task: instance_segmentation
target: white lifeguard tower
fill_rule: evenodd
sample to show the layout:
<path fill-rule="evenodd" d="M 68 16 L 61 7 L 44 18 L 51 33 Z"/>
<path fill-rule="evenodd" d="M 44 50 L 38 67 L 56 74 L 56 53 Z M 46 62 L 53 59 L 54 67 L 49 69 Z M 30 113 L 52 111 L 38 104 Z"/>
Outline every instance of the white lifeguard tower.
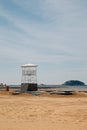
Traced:
<path fill-rule="evenodd" d="M 33 64 L 26 64 L 21 66 L 22 70 L 22 74 L 21 85 L 21 90 L 22 92 L 29 91 L 37 91 L 37 65 Z"/>

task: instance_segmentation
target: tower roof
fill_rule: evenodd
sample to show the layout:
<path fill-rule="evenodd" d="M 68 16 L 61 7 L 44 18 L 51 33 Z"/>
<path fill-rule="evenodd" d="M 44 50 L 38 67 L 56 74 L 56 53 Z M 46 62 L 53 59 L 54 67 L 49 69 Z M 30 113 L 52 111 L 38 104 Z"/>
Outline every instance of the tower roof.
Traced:
<path fill-rule="evenodd" d="M 25 64 L 20 67 L 37 67 L 37 65 L 35 64 Z"/>

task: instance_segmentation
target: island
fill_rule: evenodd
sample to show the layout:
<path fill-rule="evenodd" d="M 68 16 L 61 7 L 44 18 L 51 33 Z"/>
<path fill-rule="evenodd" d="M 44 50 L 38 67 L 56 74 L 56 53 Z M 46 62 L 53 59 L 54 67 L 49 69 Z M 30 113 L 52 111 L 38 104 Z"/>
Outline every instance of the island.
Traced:
<path fill-rule="evenodd" d="M 81 81 L 77 80 L 71 80 L 64 82 L 63 86 L 64 85 L 73 86 L 85 86 L 85 83 Z"/>

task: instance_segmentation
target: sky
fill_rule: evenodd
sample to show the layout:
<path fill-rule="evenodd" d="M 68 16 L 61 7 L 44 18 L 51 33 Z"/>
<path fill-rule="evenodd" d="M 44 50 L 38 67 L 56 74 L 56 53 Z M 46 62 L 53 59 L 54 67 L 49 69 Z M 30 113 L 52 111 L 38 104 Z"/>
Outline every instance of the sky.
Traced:
<path fill-rule="evenodd" d="M 45 84 L 61 84 L 68 80 L 79 80 L 84 82 L 87 83 L 87 0 L 0 0 L 0 81 L 1 83 L 12 84 L 21 84 L 21 65 L 30 63 L 38 65 L 37 70 L 37 80 L 38 84 L 44 83 Z"/>

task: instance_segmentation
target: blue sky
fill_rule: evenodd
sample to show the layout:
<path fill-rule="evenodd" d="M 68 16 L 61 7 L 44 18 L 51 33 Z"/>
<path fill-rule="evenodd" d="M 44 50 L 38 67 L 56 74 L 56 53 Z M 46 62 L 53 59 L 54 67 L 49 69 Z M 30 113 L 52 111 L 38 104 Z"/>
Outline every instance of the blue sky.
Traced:
<path fill-rule="evenodd" d="M 37 75 L 38 83 L 55 84 L 60 84 L 67 80 L 73 79 L 74 80 L 80 80 L 86 83 L 87 83 L 87 0 L 0 0 L 0 82 L 6 83 L 9 84 L 20 84 L 21 82 L 21 65 L 29 63 L 34 63 L 38 65 L 38 71 Z"/>

